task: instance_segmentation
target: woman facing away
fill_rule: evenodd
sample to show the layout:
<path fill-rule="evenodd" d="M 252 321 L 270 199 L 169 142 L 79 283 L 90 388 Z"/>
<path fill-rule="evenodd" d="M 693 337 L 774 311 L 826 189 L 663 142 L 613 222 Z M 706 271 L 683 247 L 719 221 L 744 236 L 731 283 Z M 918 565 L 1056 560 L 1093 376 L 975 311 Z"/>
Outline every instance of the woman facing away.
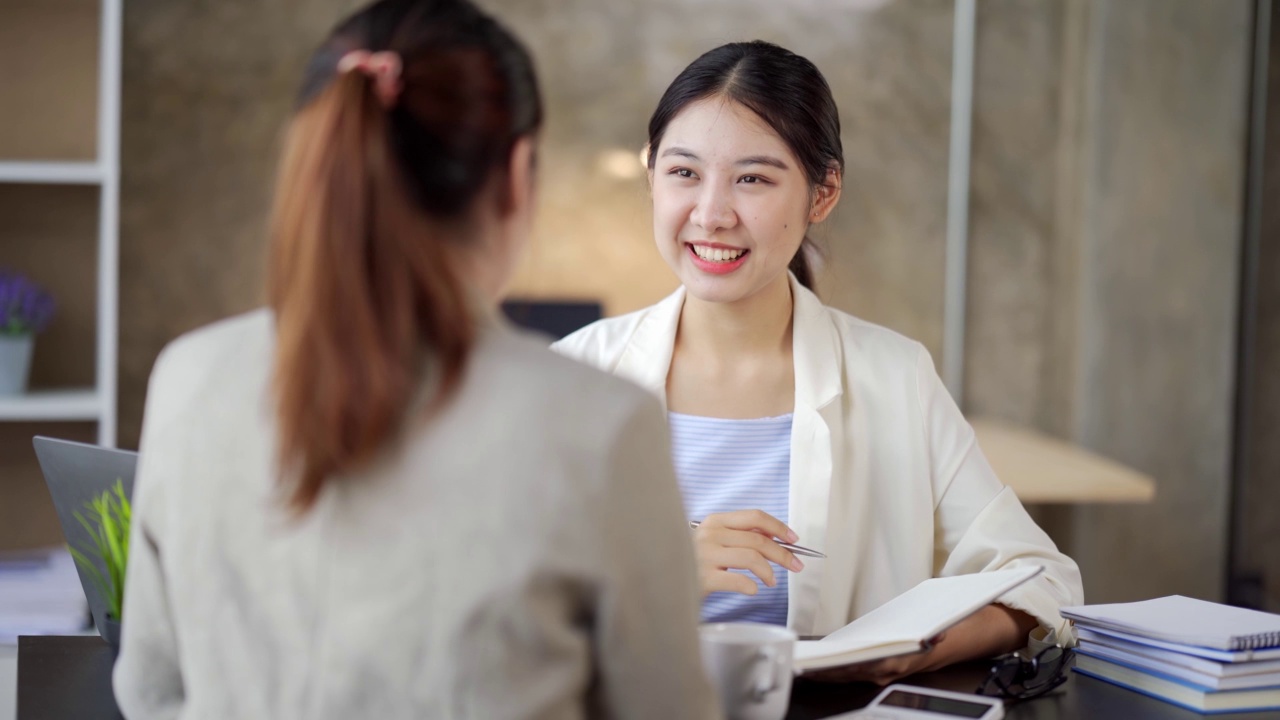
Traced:
<path fill-rule="evenodd" d="M 753 620 L 787 625 L 802 635 L 826 635 L 928 578 L 1043 564 L 1045 572 L 953 628 L 928 652 L 829 673 L 833 679 L 870 679 L 884 683 L 911 673 L 1046 642 L 1071 642 L 1057 609 L 1083 601 L 1079 571 L 1027 514 L 1012 491 L 1000 483 L 975 441 L 974 433 L 939 380 L 929 354 L 919 343 L 821 304 L 805 255 L 807 231 L 830 215 L 841 196 L 844 165 L 837 108 L 825 79 L 811 62 L 780 47 L 760 41 L 725 45 L 698 57 L 668 87 L 649 123 L 648 161 L 656 244 L 683 287 L 656 305 L 625 316 L 600 321 L 556 343 L 555 350 L 639 383 L 665 402 L 687 516 L 702 523 L 693 532 L 706 621 Z M 800 560 L 774 538 L 822 550 L 827 558 Z"/>
<path fill-rule="evenodd" d="M 529 233 L 541 103 L 529 55 L 509 32 L 465 0 L 381 0 L 338 26 L 310 60 L 299 108 L 289 128 L 277 185 L 268 290 L 270 308 L 217 323 L 172 342 L 155 364 L 147 399 L 115 694 L 128 718 L 706 718 L 717 712 L 698 660 L 696 576 L 659 403 L 629 384 L 558 356 L 499 322 L 493 306 Z"/>

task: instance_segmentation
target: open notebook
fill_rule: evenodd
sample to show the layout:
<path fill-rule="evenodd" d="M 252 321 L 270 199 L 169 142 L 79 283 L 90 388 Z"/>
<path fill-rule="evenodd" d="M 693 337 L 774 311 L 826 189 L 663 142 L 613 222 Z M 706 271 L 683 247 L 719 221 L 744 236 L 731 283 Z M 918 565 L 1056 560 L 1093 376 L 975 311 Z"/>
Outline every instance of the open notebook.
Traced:
<path fill-rule="evenodd" d="M 1006 570 L 930 579 L 922 583 L 820 640 L 797 642 L 794 664 L 797 673 L 872 661 L 927 649 L 928 641 L 1043 571 L 1041 565 Z"/>

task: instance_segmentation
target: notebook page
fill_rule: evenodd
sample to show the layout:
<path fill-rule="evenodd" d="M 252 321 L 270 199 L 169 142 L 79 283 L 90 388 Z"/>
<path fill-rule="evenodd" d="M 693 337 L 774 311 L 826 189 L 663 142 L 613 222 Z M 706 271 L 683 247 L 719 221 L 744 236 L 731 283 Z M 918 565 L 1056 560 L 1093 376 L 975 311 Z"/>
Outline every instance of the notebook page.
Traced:
<path fill-rule="evenodd" d="M 1010 590 L 1042 572 L 1042 566 L 1029 567 L 932 579 L 927 580 L 869 613 L 818 641 L 800 641 L 795 652 L 798 658 L 821 657 L 890 643 L 927 641 Z"/>

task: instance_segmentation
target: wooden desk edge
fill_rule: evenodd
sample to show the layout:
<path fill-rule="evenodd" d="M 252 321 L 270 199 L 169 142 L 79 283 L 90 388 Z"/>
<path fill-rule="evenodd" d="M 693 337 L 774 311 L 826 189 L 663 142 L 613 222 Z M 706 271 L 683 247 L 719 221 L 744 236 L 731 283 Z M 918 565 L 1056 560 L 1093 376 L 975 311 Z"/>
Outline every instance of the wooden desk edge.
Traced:
<path fill-rule="evenodd" d="M 1153 479 L 1129 467 L 1064 440 L 1048 436 L 1035 430 L 983 417 L 970 419 L 978 442 L 1002 481 L 1013 489 L 1025 504 L 1134 504 L 1151 502 L 1156 497 L 1156 485 Z M 1027 457 L 1037 455 L 1076 465 L 1079 473 L 1069 481 L 1047 484 L 1043 481 L 1026 479 L 1040 469 L 1027 470 Z M 1094 479 L 1101 474 L 1105 479 L 1100 482 Z"/>

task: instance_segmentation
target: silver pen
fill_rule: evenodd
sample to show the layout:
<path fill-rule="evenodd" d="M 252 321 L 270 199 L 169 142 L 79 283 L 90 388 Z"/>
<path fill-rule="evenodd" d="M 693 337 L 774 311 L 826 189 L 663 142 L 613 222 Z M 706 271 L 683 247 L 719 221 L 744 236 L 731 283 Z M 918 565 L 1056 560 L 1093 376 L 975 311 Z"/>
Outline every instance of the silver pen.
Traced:
<path fill-rule="evenodd" d="M 816 558 L 825 559 L 826 555 L 818 551 L 774 539 L 777 544 L 797 555 Z M 693 520 L 688 521 L 690 529 L 697 529 L 700 525 L 702 521 Z"/>

